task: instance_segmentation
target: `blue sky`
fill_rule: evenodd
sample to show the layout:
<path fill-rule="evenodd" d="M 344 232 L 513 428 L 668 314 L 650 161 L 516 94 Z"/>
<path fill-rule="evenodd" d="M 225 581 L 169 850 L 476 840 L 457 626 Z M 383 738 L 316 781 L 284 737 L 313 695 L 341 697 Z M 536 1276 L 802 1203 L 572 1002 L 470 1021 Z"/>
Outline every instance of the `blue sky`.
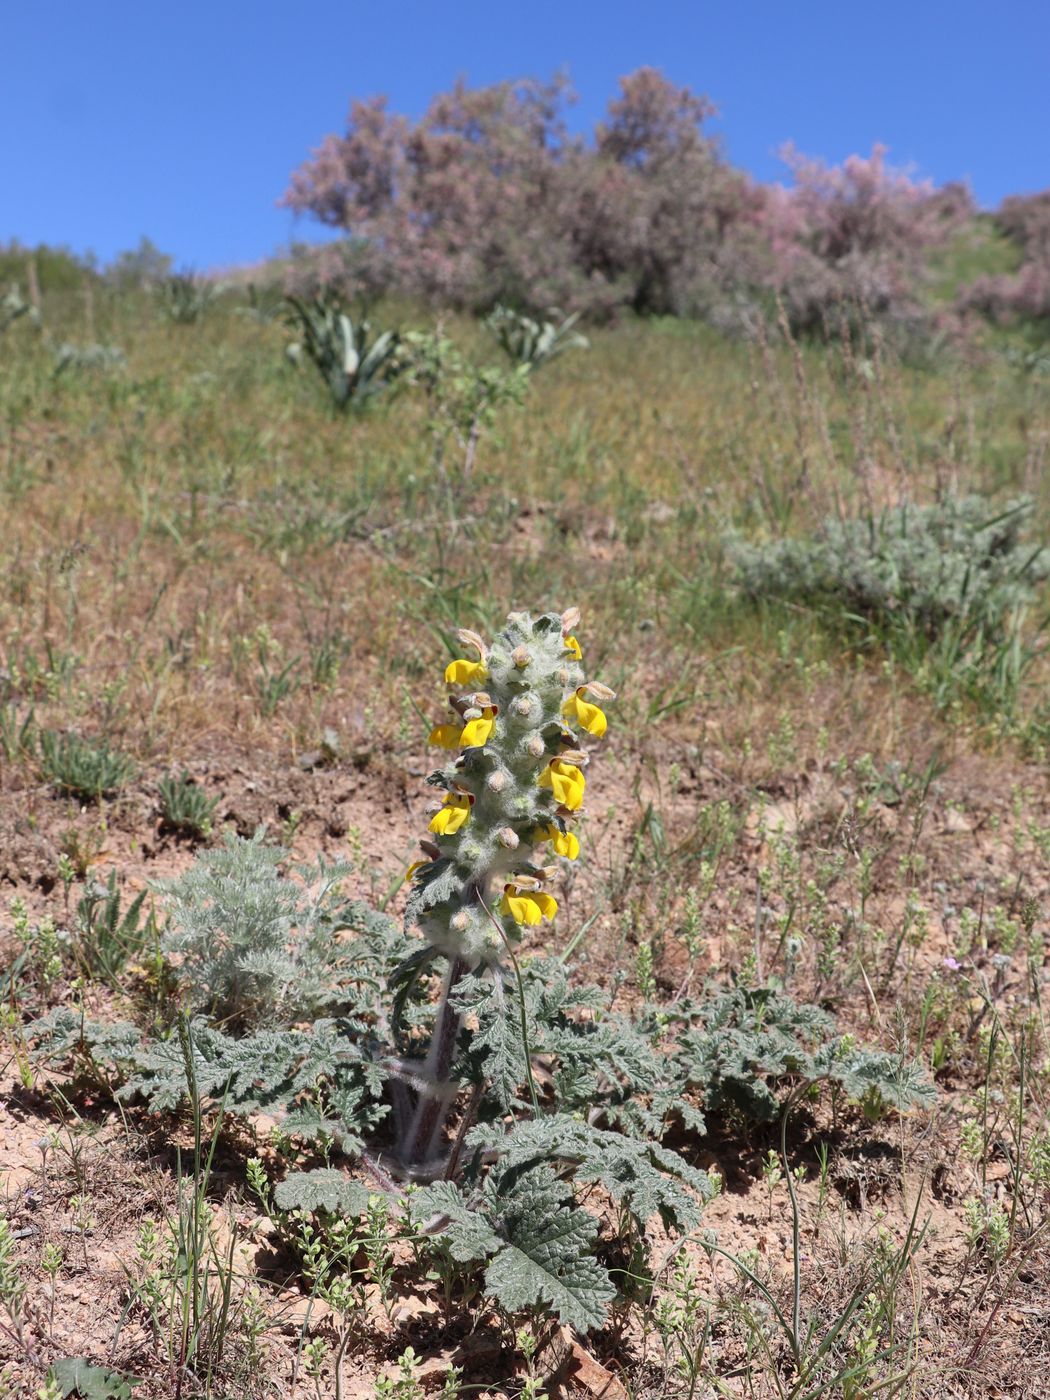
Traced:
<path fill-rule="evenodd" d="M 286 0 L 183 0 L 179 6 L 109 0 L 38 0 L 30 6 L 7 1 L 2 16 L 3 79 L 0 83 L 0 240 L 60 242 L 107 260 L 146 233 L 179 264 L 205 268 L 255 260 L 294 237 L 320 236 L 316 226 L 275 207 L 290 172 L 329 131 L 341 130 L 349 98 L 387 92 L 393 108 L 418 116 L 431 96 L 462 74 L 474 84 L 568 68 L 580 97 L 572 124 L 586 129 L 600 115 L 620 76 L 647 62 L 710 97 L 720 106 L 719 129 L 732 159 L 764 180 L 783 174 L 775 153 L 783 141 L 835 161 L 880 139 L 891 147 L 891 160 L 941 182 L 968 178 L 981 203 L 1050 186 L 1050 4 L 1045 0 L 861 0 L 644 0 L 536 0 L 516 6 L 493 0 L 323 0 L 296 5 Z"/>

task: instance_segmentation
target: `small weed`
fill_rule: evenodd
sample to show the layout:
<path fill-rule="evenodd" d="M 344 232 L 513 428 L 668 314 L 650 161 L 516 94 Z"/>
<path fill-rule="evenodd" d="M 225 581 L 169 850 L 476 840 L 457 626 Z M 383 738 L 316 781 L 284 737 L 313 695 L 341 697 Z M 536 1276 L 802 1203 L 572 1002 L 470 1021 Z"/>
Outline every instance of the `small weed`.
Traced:
<path fill-rule="evenodd" d="M 141 890 L 122 911 L 116 871 L 111 871 L 108 882 L 92 881 L 85 888 L 76 908 L 77 924 L 80 932 L 79 947 L 90 972 L 112 979 L 116 977 L 130 958 L 138 956 L 149 943 L 157 941 L 158 932 L 152 911 L 143 918 L 143 910 L 148 891 Z"/>
<path fill-rule="evenodd" d="M 211 834 L 214 815 L 219 803 L 219 797 L 211 797 L 184 771 L 180 776 L 172 775 L 160 781 L 158 785 L 162 823 L 170 830 L 186 836 L 205 839 Z"/>
<path fill-rule="evenodd" d="M 44 777 L 62 792 L 86 802 L 93 802 L 118 793 L 136 774 L 136 765 L 130 757 L 110 747 L 107 741 L 96 745 L 73 734 L 44 730 L 39 739 L 40 764 Z"/>

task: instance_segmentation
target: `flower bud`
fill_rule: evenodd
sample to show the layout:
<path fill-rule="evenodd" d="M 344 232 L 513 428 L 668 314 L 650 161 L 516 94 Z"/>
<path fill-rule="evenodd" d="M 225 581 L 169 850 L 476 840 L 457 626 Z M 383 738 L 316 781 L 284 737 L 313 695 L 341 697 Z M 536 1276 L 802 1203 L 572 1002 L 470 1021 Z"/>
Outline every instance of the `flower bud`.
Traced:
<path fill-rule="evenodd" d="M 490 773 L 486 781 L 488 787 L 492 792 L 499 793 L 505 790 L 507 785 L 507 774 L 502 770 L 498 769 Z"/>
<path fill-rule="evenodd" d="M 497 839 L 499 844 L 506 849 L 512 850 L 517 848 L 519 844 L 519 838 L 512 828 L 503 826 L 497 834 Z"/>
<path fill-rule="evenodd" d="M 487 656 L 487 649 L 481 637 L 476 633 L 468 629 L 460 629 L 457 633 L 457 638 L 464 647 L 470 647 L 477 651 L 480 659 L 484 661 Z"/>
<path fill-rule="evenodd" d="M 615 700 L 617 694 L 610 688 L 601 682 L 591 681 L 585 684 L 583 689 L 600 701 L 607 702 Z"/>
<path fill-rule="evenodd" d="M 579 607 L 569 607 L 561 616 L 562 630 L 564 635 L 572 632 L 580 622 L 581 616 Z"/>
<path fill-rule="evenodd" d="M 532 660 L 532 655 L 524 645 L 519 645 L 511 654 L 512 659 L 516 668 L 522 670 L 526 668 Z"/>
<path fill-rule="evenodd" d="M 569 671 L 564 667 L 560 667 L 556 673 L 556 679 L 560 685 L 564 687 L 569 685 L 570 680 Z"/>
<path fill-rule="evenodd" d="M 461 909 L 450 919 L 450 928 L 459 933 L 465 932 L 469 925 L 469 917 L 466 911 Z"/>
<path fill-rule="evenodd" d="M 535 703 L 533 697 L 528 694 L 517 696 L 511 703 L 510 709 L 515 715 L 526 717 L 532 713 Z"/>
<path fill-rule="evenodd" d="M 545 745 L 542 737 L 537 734 L 533 734 L 527 742 L 526 747 L 529 754 L 536 758 L 542 757 L 545 752 Z"/>
<path fill-rule="evenodd" d="M 562 762 L 574 765 L 578 767 L 586 765 L 589 761 L 589 756 L 581 751 L 570 749 L 564 749 L 559 756 Z"/>

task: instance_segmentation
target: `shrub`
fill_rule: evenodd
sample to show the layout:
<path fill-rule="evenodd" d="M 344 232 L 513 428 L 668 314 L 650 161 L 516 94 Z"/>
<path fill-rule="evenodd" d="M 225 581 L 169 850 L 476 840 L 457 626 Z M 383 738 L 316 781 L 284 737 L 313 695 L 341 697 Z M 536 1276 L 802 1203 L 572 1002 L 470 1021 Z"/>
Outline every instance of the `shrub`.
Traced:
<path fill-rule="evenodd" d="M 427 405 L 427 431 L 431 439 L 434 469 L 446 486 L 452 478 L 448 461 L 454 450 L 460 461 L 455 477 L 458 486 L 470 481 L 480 442 L 495 423 L 498 410 L 505 405 L 522 403 L 528 387 L 530 366 L 518 363 L 511 369 L 470 363 L 448 337 L 439 332 L 409 332 L 405 335 L 403 365 L 406 383 L 423 391 Z"/>
<path fill-rule="evenodd" d="M 104 270 L 105 279 L 120 291 L 155 287 L 171 274 L 172 257 L 164 253 L 147 237 L 143 234 L 136 248 L 120 252 Z"/>
<path fill-rule="evenodd" d="M 1027 497 L 998 510 L 981 497 L 969 496 L 925 506 L 901 505 L 877 515 L 827 519 L 816 537 L 779 540 L 756 545 L 737 540 L 730 549 L 737 584 L 751 599 L 780 598 L 810 604 L 837 620 L 883 642 L 917 670 L 930 663 L 941 698 L 947 698 L 952 679 L 979 690 L 990 684 L 999 703 L 1011 703 L 1031 653 L 1018 650 L 1019 629 L 1035 584 L 1050 575 L 1050 550 L 1024 543 L 1022 530 L 1034 507 Z"/>
<path fill-rule="evenodd" d="M 538 321 L 502 305 L 497 305 L 484 323 L 513 364 L 524 366 L 532 371 L 569 350 L 590 348 L 587 338 L 574 329 L 579 317 L 579 313 L 563 318 L 558 310 L 552 308 L 549 314 L 558 319 Z"/>
<path fill-rule="evenodd" d="M 792 328 L 798 332 L 837 332 L 844 316 L 853 323 L 867 316 L 878 316 L 911 328 L 926 315 L 921 295 L 928 276 L 928 257 L 931 249 L 945 245 L 963 221 L 973 214 L 972 200 L 961 185 L 938 190 L 886 165 L 886 149 L 876 144 L 870 157 L 850 156 L 841 166 L 829 167 L 786 146 L 783 154 L 792 174 L 793 186 L 788 192 L 771 193 L 765 212 L 775 261 L 774 282 L 781 293 Z"/>
<path fill-rule="evenodd" d="M 289 358 L 296 366 L 306 357 L 315 367 L 325 382 L 334 405 L 340 410 L 364 408 L 391 385 L 404 366 L 398 354 L 400 338 L 396 331 L 384 331 L 371 338 L 372 326 L 368 320 L 359 320 L 356 327 L 337 292 L 328 289 L 310 301 L 293 295 L 288 298 L 289 321 L 301 337 L 286 348 Z"/>
<path fill-rule="evenodd" d="M 0 244 L 0 282 L 9 282 L 16 279 L 27 279 L 29 286 L 44 294 L 80 291 L 93 275 L 93 266 L 90 257 L 83 258 L 66 248 L 40 244 L 28 248 L 12 238 L 7 244 Z"/>
<path fill-rule="evenodd" d="M 62 791 L 85 801 L 97 801 L 103 797 L 113 795 L 126 785 L 135 774 L 136 766 L 130 757 L 110 747 L 108 741 L 98 745 L 72 734 L 45 730 L 39 734 L 39 758 L 44 777 Z"/>
<path fill-rule="evenodd" d="M 838 332 L 843 321 L 879 315 L 910 328 L 924 319 L 929 252 L 947 241 L 974 212 L 971 197 L 960 184 L 937 190 L 887 166 L 881 145 L 834 168 L 786 149 L 794 187 L 760 186 L 728 163 L 704 126 L 715 110 L 707 100 L 648 67 L 627 76 L 589 140 L 570 135 L 564 117 L 568 85 L 525 80 L 471 90 L 463 84 L 435 98 L 419 123 L 389 113 L 384 98 L 353 102 L 344 135 L 331 135 L 293 176 L 284 203 L 348 234 L 347 244 L 321 255 L 325 275 L 371 292 L 392 288 L 444 304 L 483 310 L 503 303 L 537 316 L 552 303 L 591 316 L 609 316 L 626 307 L 641 314 L 703 315 L 721 325 L 750 320 L 780 292 L 795 330 Z"/>
<path fill-rule="evenodd" d="M 353 102 L 344 135 L 330 137 L 293 176 L 284 203 L 350 235 L 354 255 L 349 264 L 359 285 L 376 292 L 390 286 L 446 304 L 485 309 L 501 302 L 537 311 L 552 304 L 600 315 L 625 306 L 641 312 L 680 312 L 697 303 L 711 286 L 721 287 L 745 261 L 760 196 L 747 178 L 727 165 L 702 125 L 714 110 L 705 99 L 672 84 L 653 69 L 644 68 L 626 78 L 589 144 L 569 135 L 564 116 L 568 85 L 525 80 L 471 90 L 463 84 L 435 98 L 419 123 L 389 113 L 384 98 Z"/>
<path fill-rule="evenodd" d="M 1050 190 L 1030 196 L 1014 196 L 1006 199 L 995 215 L 995 222 L 1000 230 L 1019 250 L 1022 265 L 1015 272 L 987 275 L 977 279 L 960 293 L 959 304 L 963 309 L 976 309 L 998 321 L 1025 320 L 1032 322 L 1044 332 L 1050 329 Z"/>
<path fill-rule="evenodd" d="M 288 852 L 265 844 L 262 831 L 248 842 L 228 833 L 222 847 L 202 855 L 192 870 L 160 887 L 167 896 L 170 916 L 163 943 L 165 953 L 178 955 L 181 976 L 190 1004 L 218 1020 L 240 1028 L 285 1025 L 340 1002 L 337 973 L 340 965 L 340 947 L 335 935 L 350 924 L 355 908 L 339 897 L 339 885 L 350 871 L 344 866 L 296 867 L 297 880 L 279 873 Z"/>

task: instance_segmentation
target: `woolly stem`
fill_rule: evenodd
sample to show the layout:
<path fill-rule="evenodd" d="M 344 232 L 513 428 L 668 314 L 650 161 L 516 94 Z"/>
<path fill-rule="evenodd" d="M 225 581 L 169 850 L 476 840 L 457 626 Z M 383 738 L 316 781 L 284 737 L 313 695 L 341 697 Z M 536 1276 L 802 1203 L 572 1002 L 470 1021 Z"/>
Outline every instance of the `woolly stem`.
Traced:
<path fill-rule="evenodd" d="M 430 1046 L 422 1075 L 436 1087 L 448 1085 L 462 1016 L 451 1006 L 451 996 L 459 982 L 470 970 L 464 959 L 456 958 L 450 962 L 442 990 Z M 399 1155 L 404 1167 L 416 1171 L 430 1161 L 435 1143 L 455 1102 L 455 1092 L 447 1095 L 431 1090 L 421 1090 L 418 1096 L 411 1126 L 403 1139 Z"/>

